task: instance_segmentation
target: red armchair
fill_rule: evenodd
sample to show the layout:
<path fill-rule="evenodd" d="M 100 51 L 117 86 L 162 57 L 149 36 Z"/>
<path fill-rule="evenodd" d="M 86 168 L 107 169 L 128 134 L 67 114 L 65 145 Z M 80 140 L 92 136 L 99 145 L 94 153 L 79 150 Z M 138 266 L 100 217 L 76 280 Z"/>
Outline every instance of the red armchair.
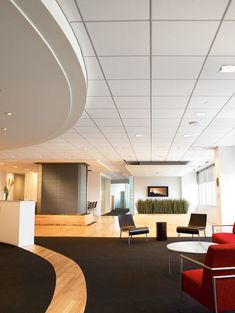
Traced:
<path fill-rule="evenodd" d="M 212 228 L 212 241 L 215 243 L 221 244 L 225 244 L 230 243 L 230 244 L 234 243 L 235 245 L 235 222 L 234 225 L 213 225 Z M 214 230 L 216 226 L 226 226 L 233 227 L 233 228 L 232 232 L 228 233 L 229 232 L 221 232 L 215 233 Z"/>
<path fill-rule="evenodd" d="M 211 245 L 208 250 L 206 255 L 204 264 L 182 255 L 181 258 L 181 291 L 188 294 L 210 310 L 216 313 L 235 310 L 235 244 L 227 244 L 225 245 Z M 183 271 L 183 260 L 185 259 L 202 267 L 201 268 L 192 270 Z"/>

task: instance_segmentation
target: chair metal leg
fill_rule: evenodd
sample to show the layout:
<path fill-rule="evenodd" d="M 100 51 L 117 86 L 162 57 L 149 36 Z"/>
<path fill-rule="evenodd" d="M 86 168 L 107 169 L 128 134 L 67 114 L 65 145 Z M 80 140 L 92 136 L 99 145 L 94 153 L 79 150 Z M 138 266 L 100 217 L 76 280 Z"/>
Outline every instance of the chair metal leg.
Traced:
<path fill-rule="evenodd" d="M 206 232 L 204 228 L 204 235 L 206 239 Z"/>
<path fill-rule="evenodd" d="M 183 264 L 183 260 L 181 257 L 180 264 L 180 313 L 183 313 L 183 295 L 182 284 L 182 280 Z"/>
<path fill-rule="evenodd" d="M 178 233 L 178 237 L 180 237 L 180 233 Z"/>
<path fill-rule="evenodd" d="M 200 234 L 200 232 L 198 232 L 198 237 L 200 242 L 201 241 Z"/>
<path fill-rule="evenodd" d="M 146 243 L 148 241 L 148 237 L 146 233 Z"/>
<path fill-rule="evenodd" d="M 133 237 L 129 235 L 128 240 L 128 245 L 130 245 L 131 241 L 131 237 Z"/>
<path fill-rule="evenodd" d="M 213 284 L 213 293 L 214 303 L 215 313 L 218 313 L 218 309 L 216 295 L 216 279 L 217 278 L 213 277 L 213 282 L 212 280 Z"/>
<path fill-rule="evenodd" d="M 122 231 L 120 231 L 120 239 L 122 235 Z"/>

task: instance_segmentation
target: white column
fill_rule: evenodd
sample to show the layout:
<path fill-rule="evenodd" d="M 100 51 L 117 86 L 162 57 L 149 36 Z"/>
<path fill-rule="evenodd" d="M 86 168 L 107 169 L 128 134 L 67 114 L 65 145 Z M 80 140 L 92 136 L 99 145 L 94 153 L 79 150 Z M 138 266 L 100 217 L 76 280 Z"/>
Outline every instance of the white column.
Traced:
<path fill-rule="evenodd" d="M 97 206 L 95 210 L 94 211 L 94 215 L 98 215 L 97 216 L 101 215 L 101 177 L 100 173 L 92 171 L 93 172 L 88 172 L 88 195 L 87 200 L 93 202 L 97 201 Z"/>
<path fill-rule="evenodd" d="M 218 223 L 225 224 L 233 224 L 235 221 L 234 194 L 235 196 L 235 147 L 218 147 L 215 151 L 215 159 L 216 181 L 216 192 L 217 200 L 216 198 L 217 214 L 217 219 Z"/>
<path fill-rule="evenodd" d="M 35 201 L 0 201 L 0 242 L 2 242 L 18 246 L 20 247 L 28 245 L 34 245 L 34 231 L 35 209 Z"/>

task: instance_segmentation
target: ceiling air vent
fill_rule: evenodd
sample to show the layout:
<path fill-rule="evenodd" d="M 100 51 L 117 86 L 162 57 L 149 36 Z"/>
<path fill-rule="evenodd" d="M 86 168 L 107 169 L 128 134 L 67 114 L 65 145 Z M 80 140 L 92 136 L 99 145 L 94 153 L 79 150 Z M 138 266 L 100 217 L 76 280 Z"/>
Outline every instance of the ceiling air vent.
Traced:
<path fill-rule="evenodd" d="M 189 163 L 189 161 L 130 161 L 124 160 L 124 162 L 128 165 L 185 165 Z"/>

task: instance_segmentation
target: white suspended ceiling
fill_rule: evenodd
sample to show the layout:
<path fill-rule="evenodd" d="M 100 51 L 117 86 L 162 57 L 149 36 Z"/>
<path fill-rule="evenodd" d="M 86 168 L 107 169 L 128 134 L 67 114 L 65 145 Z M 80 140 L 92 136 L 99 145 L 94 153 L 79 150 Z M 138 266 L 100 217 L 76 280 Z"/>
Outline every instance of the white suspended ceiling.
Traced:
<path fill-rule="evenodd" d="M 113 164 L 112 172 L 127 173 L 123 160 L 152 161 L 157 160 L 190 161 L 190 165 L 195 168 L 213 158 L 213 147 L 220 145 L 235 145 L 235 73 L 219 73 L 220 65 L 235 64 L 235 43 L 234 39 L 235 23 L 235 1 L 221 0 L 118 0 L 56 0 L 76 37 L 83 53 L 88 79 L 88 89 L 85 110 L 82 116 L 70 130 L 53 140 L 29 147 L 0 153 L 1 159 L 9 160 L 13 157 L 20 160 L 34 160 L 83 161 L 98 167 L 97 160 Z"/>

